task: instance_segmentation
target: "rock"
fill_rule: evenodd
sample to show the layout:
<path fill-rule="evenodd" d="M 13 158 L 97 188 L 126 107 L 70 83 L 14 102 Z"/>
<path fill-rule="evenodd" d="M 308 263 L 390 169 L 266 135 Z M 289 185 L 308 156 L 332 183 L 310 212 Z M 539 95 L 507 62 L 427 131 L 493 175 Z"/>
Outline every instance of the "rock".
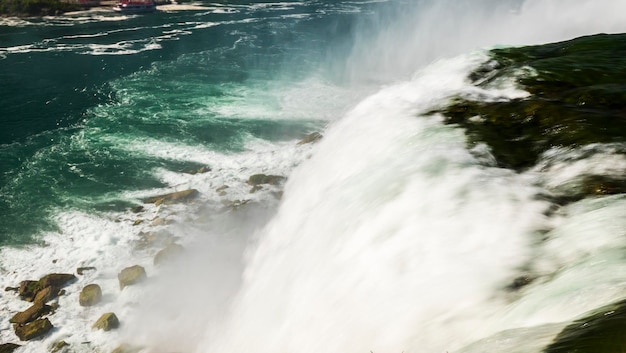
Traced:
<path fill-rule="evenodd" d="M 14 315 L 9 321 L 10 323 L 14 323 L 19 325 L 23 325 L 32 322 L 46 314 L 50 312 L 52 308 L 41 301 L 37 301 L 27 309 Z"/>
<path fill-rule="evenodd" d="M 139 205 L 141 206 L 136 206 L 131 208 L 131 212 L 135 213 L 139 213 L 144 211 L 145 210 L 144 206 L 143 206 Z"/>
<path fill-rule="evenodd" d="M 185 190 L 166 194 L 146 198 L 142 201 L 145 203 L 166 204 L 171 204 L 180 202 L 184 202 L 194 198 L 199 194 L 198 190 L 194 189 Z"/>
<path fill-rule="evenodd" d="M 94 329 L 100 329 L 106 331 L 110 331 L 110 330 L 118 328 L 120 323 L 117 317 L 114 313 L 110 312 L 102 315 L 96 322 L 93 326 Z"/>
<path fill-rule="evenodd" d="M 12 343 L 3 343 L 5 344 L 0 344 L 0 353 L 11 353 L 16 349 L 22 346 Z"/>
<path fill-rule="evenodd" d="M 306 136 L 301 140 L 298 143 L 298 145 L 306 144 L 316 142 L 320 140 L 323 136 L 318 132 L 314 132 Z"/>
<path fill-rule="evenodd" d="M 124 269 L 118 274 L 118 278 L 120 289 L 123 289 L 124 287 L 138 283 L 146 279 L 147 277 L 145 270 L 142 266 L 136 265 L 134 266 L 128 267 Z"/>
<path fill-rule="evenodd" d="M 174 258 L 184 252 L 184 248 L 180 245 L 175 243 L 171 243 L 165 248 L 161 250 L 155 255 L 154 260 L 154 264 L 157 265 L 161 264 Z"/>
<path fill-rule="evenodd" d="M 22 300 L 32 302 L 34 299 L 37 293 L 41 289 L 39 281 L 26 280 L 21 282 L 18 290 L 18 294 Z"/>
<path fill-rule="evenodd" d="M 626 344 L 626 301 L 623 300 L 614 304 L 605 306 L 585 315 L 582 319 L 577 320 L 563 329 L 549 346 L 543 352 L 548 353 L 622 353 Z"/>
<path fill-rule="evenodd" d="M 70 282 L 76 280 L 76 277 L 72 274 L 64 274 L 52 273 L 54 274 L 49 274 L 43 277 L 38 281 L 28 280 L 21 282 L 18 291 L 18 293 L 21 299 L 32 302 L 36 297 L 38 292 L 48 287 L 52 287 L 51 292 L 56 296 L 58 292 L 58 289 L 66 285 Z"/>
<path fill-rule="evenodd" d="M 555 147 L 574 148 L 601 143 L 623 143 L 626 139 L 626 120 L 622 109 L 626 104 L 626 50 L 622 44 L 626 39 L 626 34 L 600 34 L 547 45 L 495 49 L 490 52 L 491 59 L 469 76 L 477 87 L 488 87 L 501 79 L 515 77 L 521 88 L 532 94 L 522 99 L 480 101 L 460 96 L 449 106 L 437 112 L 444 116 L 444 122 L 464 128 L 470 145 L 486 144 L 499 165 L 520 171 L 533 167 L 545 152 Z M 512 75 L 518 71 L 533 72 L 533 74 Z"/>
<path fill-rule="evenodd" d="M 226 189 L 230 188 L 229 187 L 228 185 L 222 185 L 216 189 L 216 193 L 217 192 L 219 196 L 223 196 L 227 195 Z"/>
<path fill-rule="evenodd" d="M 53 273 L 54 274 L 49 274 L 45 276 L 40 279 L 41 288 L 45 288 L 51 286 L 59 288 L 63 287 L 69 283 L 77 279 L 76 275 L 71 274 Z"/>
<path fill-rule="evenodd" d="M 154 226 L 164 226 L 172 223 L 173 222 L 165 218 L 157 217 L 156 218 L 152 220 L 151 225 Z"/>
<path fill-rule="evenodd" d="M 62 340 L 57 342 L 52 346 L 52 347 L 50 351 L 51 353 L 55 353 L 60 352 L 64 348 L 69 346 L 70 345 L 66 342 Z"/>
<path fill-rule="evenodd" d="M 79 304 L 82 306 L 92 306 L 100 302 L 102 298 L 102 292 L 100 286 L 96 284 L 89 284 L 83 288 L 79 295 Z"/>
<path fill-rule="evenodd" d="M 14 292 L 18 293 L 19 291 L 19 287 L 11 287 L 9 286 L 5 288 L 5 292 L 13 291 Z"/>
<path fill-rule="evenodd" d="M 43 336 L 49 332 L 54 327 L 48 319 L 45 318 L 43 319 L 36 320 L 31 323 L 24 325 L 15 325 L 14 327 L 15 333 L 21 341 L 26 341 Z"/>
<path fill-rule="evenodd" d="M 143 224 L 143 219 L 138 219 L 133 222 L 133 226 L 136 226 L 141 224 L 142 222 Z"/>
<path fill-rule="evenodd" d="M 256 193 L 256 192 L 261 190 L 264 188 L 260 185 L 255 185 L 250 189 L 249 193 Z"/>
<path fill-rule="evenodd" d="M 41 302 L 46 303 L 55 298 L 58 296 L 59 290 L 58 288 L 50 286 L 49 286 L 37 292 L 37 293 L 34 299 L 34 302 Z"/>
<path fill-rule="evenodd" d="M 265 184 L 274 185 L 278 185 L 283 182 L 286 178 L 282 176 L 272 175 L 260 174 L 256 174 L 251 176 L 250 176 L 247 182 L 250 185 L 255 186 Z"/>
<path fill-rule="evenodd" d="M 78 267 L 77 270 L 76 269 L 78 275 L 83 275 L 85 271 L 91 271 L 96 270 L 96 267 L 92 267 L 90 266 L 88 267 Z"/>

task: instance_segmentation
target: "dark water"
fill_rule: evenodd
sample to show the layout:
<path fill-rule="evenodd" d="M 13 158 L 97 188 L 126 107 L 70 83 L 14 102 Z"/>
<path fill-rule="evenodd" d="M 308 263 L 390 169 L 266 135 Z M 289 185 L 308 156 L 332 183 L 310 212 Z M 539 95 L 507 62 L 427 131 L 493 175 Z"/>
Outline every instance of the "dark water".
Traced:
<path fill-rule="evenodd" d="M 48 218 L 59 208 L 97 210 L 129 204 L 120 199 L 119 192 L 155 187 L 164 184 L 151 174 L 156 167 L 177 171 L 195 163 L 152 156 L 127 148 L 129 143 L 146 139 L 205 146 L 218 151 L 240 151 L 250 137 L 274 141 L 303 135 L 321 124 L 320 117 L 301 112 L 302 116 L 295 120 L 289 114 L 281 117 L 280 99 L 269 92 L 322 71 L 321 80 L 338 80 L 327 58 L 340 56 L 353 36 L 353 30 L 378 4 L 361 4 L 326 1 L 310 1 L 297 3 L 267 3 L 239 2 L 233 5 L 195 3 L 207 6 L 201 10 L 156 13 L 142 16 L 119 16 L 113 13 L 21 20 L 5 20 L 0 27 L 0 117 L 3 127 L 0 131 L 0 243 L 22 243 L 42 229 L 54 229 L 54 222 Z M 246 105 L 252 101 L 268 109 L 251 109 L 246 113 L 226 113 L 220 108 Z"/>

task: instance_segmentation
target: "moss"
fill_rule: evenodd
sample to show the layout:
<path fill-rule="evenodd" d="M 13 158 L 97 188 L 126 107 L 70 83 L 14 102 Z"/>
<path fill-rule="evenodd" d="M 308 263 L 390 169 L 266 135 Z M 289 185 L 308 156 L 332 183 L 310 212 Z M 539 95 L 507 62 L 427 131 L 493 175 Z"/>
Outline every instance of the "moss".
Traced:
<path fill-rule="evenodd" d="M 477 86 L 489 87 L 501 78 L 514 76 L 522 87 L 533 95 L 529 98 L 494 102 L 473 101 L 458 96 L 450 106 L 437 112 L 443 114 L 447 123 L 460 125 L 467 130 L 470 144 L 484 142 L 489 146 L 500 166 L 521 170 L 533 166 L 541 154 L 552 147 L 577 147 L 593 143 L 626 142 L 626 35 L 599 35 L 579 38 L 570 41 L 538 46 L 492 50 L 492 59 L 469 75 Z M 531 73 L 519 75 L 524 70 Z"/>

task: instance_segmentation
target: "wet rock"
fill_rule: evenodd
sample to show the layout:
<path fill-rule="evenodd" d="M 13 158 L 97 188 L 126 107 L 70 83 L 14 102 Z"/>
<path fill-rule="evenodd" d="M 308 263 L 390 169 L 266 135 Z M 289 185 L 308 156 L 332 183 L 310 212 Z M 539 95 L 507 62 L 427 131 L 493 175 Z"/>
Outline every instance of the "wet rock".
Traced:
<path fill-rule="evenodd" d="M 34 299 L 37 293 L 41 288 L 39 281 L 30 280 L 26 280 L 21 282 L 18 290 L 18 294 L 22 300 L 32 302 Z"/>
<path fill-rule="evenodd" d="M 62 340 L 57 342 L 51 347 L 50 352 L 53 353 L 57 353 L 62 351 L 65 347 L 69 347 L 70 345 L 66 342 Z"/>
<path fill-rule="evenodd" d="M 45 288 L 50 286 L 58 288 L 61 288 L 74 281 L 78 278 L 72 274 L 54 273 L 53 274 L 49 274 L 45 276 L 40 279 L 41 288 Z"/>
<path fill-rule="evenodd" d="M 216 189 L 216 193 L 217 192 L 219 196 L 225 196 L 227 194 L 226 189 L 230 188 L 229 187 L 228 185 L 222 185 Z"/>
<path fill-rule="evenodd" d="M 118 328 L 120 323 L 117 317 L 114 313 L 110 312 L 102 315 L 96 322 L 93 326 L 94 329 L 100 329 L 106 331 L 110 331 L 110 330 Z"/>
<path fill-rule="evenodd" d="M 82 306 L 92 306 L 99 303 L 102 298 L 102 291 L 100 286 L 96 284 L 89 284 L 83 288 L 79 295 L 79 304 Z"/>
<path fill-rule="evenodd" d="M 145 270 L 142 266 L 136 265 L 129 267 L 125 268 L 118 274 L 118 278 L 120 289 L 122 289 L 127 286 L 131 285 L 136 284 L 146 279 L 147 277 Z"/>
<path fill-rule="evenodd" d="M 0 344 L 0 353 L 11 353 L 18 348 L 21 347 L 20 345 L 12 343 L 3 343 L 5 344 Z"/>
<path fill-rule="evenodd" d="M 298 145 L 313 143 L 319 141 L 323 136 L 318 132 L 314 132 L 306 136 L 301 140 L 298 143 Z"/>
<path fill-rule="evenodd" d="M 19 291 L 19 287 L 11 287 L 9 286 L 5 288 L 5 292 L 13 291 L 14 292 L 18 293 Z"/>
<path fill-rule="evenodd" d="M 249 185 L 256 186 L 264 184 L 274 185 L 278 185 L 282 183 L 286 178 L 282 176 L 274 175 L 259 174 L 255 174 L 255 175 L 250 176 L 247 182 Z"/>
<path fill-rule="evenodd" d="M 31 340 L 45 335 L 54 328 L 50 321 L 46 318 L 42 319 L 39 319 L 25 325 L 14 325 L 15 334 L 17 335 L 20 340 L 25 341 Z"/>
<path fill-rule="evenodd" d="M 154 265 L 159 265 L 163 263 L 179 256 L 184 252 L 184 248 L 180 245 L 175 243 L 171 243 L 165 248 L 161 250 L 155 255 L 154 260 Z"/>
<path fill-rule="evenodd" d="M 19 325 L 23 325 L 32 322 L 49 313 L 53 309 L 49 306 L 40 301 L 37 301 L 27 309 L 14 315 L 9 321 L 10 323 L 14 323 Z"/>
<path fill-rule="evenodd" d="M 513 281 L 507 288 L 508 289 L 512 291 L 516 291 L 519 290 L 528 285 L 535 279 L 529 276 L 521 276 L 516 278 Z"/>
<path fill-rule="evenodd" d="M 55 287 L 51 286 L 48 286 L 38 292 L 37 293 L 34 299 L 34 302 L 41 302 L 46 303 L 55 298 L 58 297 L 59 293 L 59 289 Z"/>
<path fill-rule="evenodd" d="M 87 271 L 95 271 L 96 269 L 96 267 L 89 266 L 87 267 L 78 267 L 77 270 L 76 269 L 78 275 L 82 275 Z"/>
<path fill-rule="evenodd" d="M 449 107 L 436 111 L 444 116 L 444 122 L 465 128 L 470 145 L 486 144 L 500 166 L 522 171 L 534 165 L 543 153 L 554 147 L 577 147 L 598 143 L 620 143 L 626 141 L 626 120 L 623 115 L 626 103 L 626 48 L 623 44 L 626 40 L 626 34 L 609 35 L 601 34 L 545 45 L 491 50 L 492 59 L 470 75 L 476 86 L 488 87 L 502 79 L 516 77 L 523 89 L 531 93 L 530 98 L 492 101 L 475 100 L 461 96 Z M 529 66 L 534 74 L 519 74 L 528 71 Z"/>
<path fill-rule="evenodd" d="M 626 346 L 626 301 L 621 301 L 614 304 L 605 306 L 586 315 L 581 319 L 577 320 L 563 329 L 557 336 L 554 341 L 543 351 L 546 353 L 623 353 Z"/>
<path fill-rule="evenodd" d="M 161 204 L 170 204 L 189 201 L 194 198 L 199 194 L 198 190 L 194 189 L 185 190 L 166 194 L 146 198 L 142 201 L 145 203 L 152 203 L 160 205 Z"/>
<path fill-rule="evenodd" d="M 140 205 L 141 206 L 136 206 L 131 208 L 131 212 L 135 213 L 139 213 L 144 211 L 145 209 L 145 207 Z"/>

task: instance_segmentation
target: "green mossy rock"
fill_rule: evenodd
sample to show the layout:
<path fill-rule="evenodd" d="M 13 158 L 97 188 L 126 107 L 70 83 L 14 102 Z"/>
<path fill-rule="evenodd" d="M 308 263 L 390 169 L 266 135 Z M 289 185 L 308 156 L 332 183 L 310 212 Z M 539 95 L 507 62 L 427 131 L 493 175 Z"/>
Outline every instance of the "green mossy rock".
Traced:
<path fill-rule="evenodd" d="M 31 302 L 35 300 L 34 299 L 38 291 L 42 289 L 39 282 L 40 281 L 27 280 L 20 282 L 18 294 L 22 300 Z"/>
<path fill-rule="evenodd" d="M 138 283 L 146 279 L 147 277 L 145 270 L 142 266 L 137 265 L 125 268 L 118 274 L 118 278 L 120 289 L 123 289 L 124 287 Z"/>
<path fill-rule="evenodd" d="M 65 350 L 63 349 L 70 346 L 71 345 L 66 342 L 62 340 L 57 342 L 52 346 L 52 347 L 50 351 L 52 353 L 57 353 Z"/>
<path fill-rule="evenodd" d="M 603 307 L 589 314 L 566 327 L 544 351 L 546 353 L 622 353 L 626 351 L 626 301 L 622 301 L 617 303 Z"/>
<path fill-rule="evenodd" d="M 11 343 L 3 343 L 5 344 L 0 344 L 0 353 L 11 353 L 18 348 L 21 347 L 20 345 Z"/>
<path fill-rule="evenodd" d="M 466 129 L 470 144 L 487 143 L 500 166 L 522 171 L 534 165 L 541 154 L 553 147 L 578 147 L 595 143 L 626 142 L 626 67 L 626 34 L 612 35 L 601 34 L 548 45 L 500 49 L 491 51 L 492 59 L 469 76 L 477 86 L 487 87 L 507 77 L 516 77 L 520 86 L 533 95 L 528 98 L 504 101 L 486 102 L 457 97 L 449 107 L 436 111 L 442 114 L 446 123 L 458 125 Z"/>
<path fill-rule="evenodd" d="M 274 175 L 259 174 L 255 174 L 255 175 L 250 176 L 247 182 L 249 185 L 256 186 L 264 184 L 274 185 L 278 185 L 282 183 L 286 178 L 282 176 Z"/>
<path fill-rule="evenodd" d="M 21 341 L 26 341 L 43 336 L 53 329 L 54 327 L 48 319 L 45 318 L 43 319 L 36 320 L 31 323 L 24 325 L 15 325 L 14 327 L 15 333 Z"/>
<path fill-rule="evenodd" d="M 82 306 L 92 306 L 97 304 L 101 301 L 102 297 L 102 291 L 100 286 L 96 284 L 89 284 L 83 288 L 79 295 L 79 304 Z"/>
<path fill-rule="evenodd" d="M 116 315 L 114 313 L 110 312 L 102 315 L 96 322 L 93 326 L 94 329 L 100 329 L 106 331 L 110 331 L 110 330 L 118 328 L 120 324 L 118 319 Z"/>

